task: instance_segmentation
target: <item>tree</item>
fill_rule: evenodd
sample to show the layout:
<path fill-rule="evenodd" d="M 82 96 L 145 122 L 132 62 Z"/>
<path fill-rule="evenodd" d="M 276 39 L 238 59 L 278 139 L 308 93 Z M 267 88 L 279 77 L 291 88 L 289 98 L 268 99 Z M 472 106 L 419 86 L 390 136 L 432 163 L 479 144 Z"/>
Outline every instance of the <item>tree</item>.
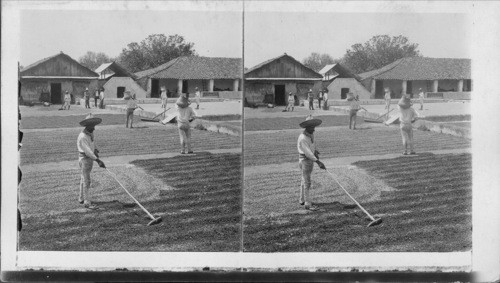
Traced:
<path fill-rule="evenodd" d="M 194 48 L 194 43 L 188 42 L 185 41 L 184 37 L 176 34 L 168 36 L 161 34 L 150 35 L 139 43 L 135 42 L 129 43 L 126 48 L 123 48 L 121 53 L 118 58 L 119 63 L 132 72 L 136 72 L 156 67 L 180 56 L 185 56 L 196 55 Z"/>
<path fill-rule="evenodd" d="M 337 60 L 333 59 L 330 55 L 326 54 L 321 54 L 314 52 L 312 54 L 307 57 L 303 60 L 303 64 L 317 72 L 321 70 L 324 67 L 329 64 L 333 64 L 338 62 L 340 60 Z"/>
<path fill-rule="evenodd" d="M 378 35 L 373 37 L 363 44 L 358 43 L 351 46 L 351 49 L 348 49 L 342 60 L 343 65 L 351 70 L 355 73 L 361 73 L 380 68 L 393 62 L 401 58 L 408 57 L 414 57 L 421 56 L 419 51 L 417 50 L 418 44 L 409 42 L 408 38 L 402 35 L 391 37 L 387 35 Z"/>
<path fill-rule="evenodd" d="M 96 69 L 101 65 L 105 63 L 109 63 L 114 60 L 108 56 L 104 53 L 100 52 L 87 51 L 87 53 L 81 57 L 79 59 L 79 63 L 88 68 L 91 70 L 95 70 Z"/>

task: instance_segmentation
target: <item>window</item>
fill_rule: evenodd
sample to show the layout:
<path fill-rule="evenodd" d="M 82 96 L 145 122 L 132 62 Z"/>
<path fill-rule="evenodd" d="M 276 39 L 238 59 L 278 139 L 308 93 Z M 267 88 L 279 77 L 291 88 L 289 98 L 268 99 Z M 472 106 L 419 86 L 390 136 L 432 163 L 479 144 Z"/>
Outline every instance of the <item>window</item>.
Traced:
<path fill-rule="evenodd" d="M 125 87 L 117 87 L 117 98 L 123 98 L 124 96 Z"/>

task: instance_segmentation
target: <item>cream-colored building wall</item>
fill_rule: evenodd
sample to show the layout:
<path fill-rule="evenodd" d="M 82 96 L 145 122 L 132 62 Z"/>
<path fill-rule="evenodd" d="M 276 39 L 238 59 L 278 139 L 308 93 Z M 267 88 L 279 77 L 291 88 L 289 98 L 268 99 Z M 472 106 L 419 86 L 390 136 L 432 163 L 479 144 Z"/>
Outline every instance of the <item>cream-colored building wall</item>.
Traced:
<path fill-rule="evenodd" d="M 108 98 L 117 98 L 117 87 L 125 87 L 125 90 L 130 90 L 131 92 L 136 94 L 136 98 L 146 98 L 146 91 L 139 86 L 132 78 L 128 77 L 114 77 L 108 80 L 104 86 L 105 91 L 104 95 L 105 99 Z"/>
<path fill-rule="evenodd" d="M 333 80 L 331 84 L 327 86 L 328 90 L 328 100 L 341 100 L 341 88 L 348 88 L 350 92 L 354 93 L 354 95 L 359 95 L 359 99 L 365 100 L 370 99 L 370 93 L 360 82 L 353 78 L 338 78 Z"/>

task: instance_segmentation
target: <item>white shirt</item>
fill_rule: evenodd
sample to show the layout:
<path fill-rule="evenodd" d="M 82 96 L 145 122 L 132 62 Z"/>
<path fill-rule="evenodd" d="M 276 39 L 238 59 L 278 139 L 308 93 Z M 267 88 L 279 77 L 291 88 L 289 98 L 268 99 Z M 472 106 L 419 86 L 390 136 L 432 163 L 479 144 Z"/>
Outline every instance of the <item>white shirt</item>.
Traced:
<path fill-rule="evenodd" d="M 176 118 L 179 123 L 188 123 L 190 119 L 195 117 L 196 115 L 195 111 L 190 107 L 189 106 L 185 108 L 183 108 L 177 107 L 178 114 Z"/>
<path fill-rule="evenodd" d="M 297 147 L 299 154 L 303 154 L 304 155 L 309 159 L 315 162 L 315 161 L 319 160 L 314 156 L 315 149 L 316 151 L 315 145 L 311 139 L 311 138 L 306 135 L 307 134 L 301 133 L 298 138 Z M 301 161 L 304 158 L 300 158 Z"/>
<path fill-rule="evenodd" d="M 127 108 L 129 109 L 133 108 L 131 109 L 134 109 L 138 107 L 137 104 L 137 103 L 134 99 L 130 98 L 127 102 Z"/>
<path fill-rule="evenodd" d="M 387 100 L 391 99 L 391 97 L 390 92 L 385 92 L 385 94 L 384 98 Z"/>
<path fill-rule="evenodd" d="M 95 145 L 91 137 L 83 131 L 79 134 L 79 135 L 77 139 L 77 145 L 78 151 L 85 154 L 85 156 L 90 158 L 94 160 L 98 159 L 97 158 L 94 153 L 95 147 Z"/>
<path fill-rule="evenodd" d="M 323 99 L 326 101 L 328 98 L 328 94 L 325 92 L 323 96 Z"/>
<path fill-rule="evenodd" d="M 295 101 L 295 100 L 293 95 L 289 95 L 288 102 L 290 103 L 294 103 Z"/>
<path fill-rule="evenodd" d="M 399 106 L 400 114 L 400 123 L 401 125 L 405 124 L 406 125 L 411 124 L 412 120 L 417 117 L 418 117 L 418 115 L 415 110 L 411 107 L 407 108 L 409 109 L 404 109 Z"/>

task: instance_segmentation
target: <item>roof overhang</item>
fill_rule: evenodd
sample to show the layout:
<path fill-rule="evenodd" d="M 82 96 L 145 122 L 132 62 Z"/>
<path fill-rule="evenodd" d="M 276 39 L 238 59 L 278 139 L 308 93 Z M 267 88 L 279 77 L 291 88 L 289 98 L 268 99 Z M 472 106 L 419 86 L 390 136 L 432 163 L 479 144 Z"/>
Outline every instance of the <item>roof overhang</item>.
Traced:
<path fill-rule="evenodd" d="M 63 76 L 21 76 L 21 79 L 63 79 L 82 80 L 87 80 L 98 79 L 98 77 L 81 77 Z"/>
<path fill-rule="evenodd" d="M 320 81 L 324 78 L 245 78 L 245 80 L 254 81 Z"/>

